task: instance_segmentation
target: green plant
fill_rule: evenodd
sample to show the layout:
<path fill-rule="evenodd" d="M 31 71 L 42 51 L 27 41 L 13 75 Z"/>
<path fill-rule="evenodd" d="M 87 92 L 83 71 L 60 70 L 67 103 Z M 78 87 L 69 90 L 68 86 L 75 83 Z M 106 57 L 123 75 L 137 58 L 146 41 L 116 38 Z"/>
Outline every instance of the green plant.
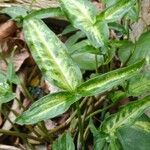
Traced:
<path fill-rule="evenodd" d="M 134 21 L 135 19 L 131 13 L 138 14 L 136 0 L 130 0 L 104 1 L 107 8 L 101 12 L 98 12 L 93 4 L 87 0 L 60 0 L 61 9 L 59 8 L 43 10 L 31 12 L 21 17 L 24 35 L 27 44 L 34 59 L 46 80 L 59 88 L 59 92 L 48 94 L 32 104 L 31 107 L 15 120 L 19 125 L 28 124 L 34 124 L 40 121 L 55 117 L 63 113 L 69 109 L 72 104 L 76 103 L 76 109 L 78 116 L 79 131 L 77 143 L 77 147 L 85 148 L 86 132 L 90 127 L 94 137 L 94 150 L 107 149 L 115 150 L 120 149 L 126 149 L 126 142 L 120 138 L 125 138 L 125 134 L 132 128 L 138 130 L 139 126 L 143 123 L 139 123 L 139 118 L 150 105 L 149 87 L 150 87 L 149 81 L 150 77 L 148 68 L 150 55 L 149 50 L 149 43 L 145 43 L 150 39 L 150 32 L 145 33 L 133 44 L 129 39 L 116 41 L 109 38 L 109 30 L 114 29 L 122 34 L 128 36 L 129 32 L 129 28 L 126 27 L 126 23 L 119 25 L 117 21 L 121 19 L 125 22 L 130 20 Z M 42 18 L 47 16 L 64 18 L 71 23 L 63 32 L 61 35 L 76 32 L 69 37 L 65 44 L 61 42 L 59 38 L 49 29 L 41 19 Z M 52 145 L 53 149 L 66 149 L 70 150 L 75 149 L 71 136 L 68 132 L 58 139 L 59 140 Z M 126 105 L 113 115 L 107 113 L 107 109 L 109 108 L 120 100 L 133 95 L 139 99 Z M 99 113 L 102 112 L 100 118 L 102 122 L 97 130 L 91 120 L 88 126 L 88 122 L 89 118 Z M 102 109 L 98 108 L 95 112 L 93 106 L 98 102 L 97 95 L 104 99 L 107 106 Z M 86 72 L 86 70 L 95 70 L 96 73 L 89 79 L 85 82 L 81 71 Z M 121 68 L 113 70 L 112 66 L 115 56 L 121 59 Z M 80 101 L 82 103 L 84 97 L 86 97 L 89 102 L 89 108 L 81 109 Z M 147 117 L 144 117 L 147 123 L 143 132 L 143 136 L 149 134 L 150 130 L 148 127 L 150 124 Z M 87 130 L 83 127 L 87 125 Z M 108 104 L 107 99 L 111 100 Z M 116 54 L 118 51 L 118 57 Z"/>

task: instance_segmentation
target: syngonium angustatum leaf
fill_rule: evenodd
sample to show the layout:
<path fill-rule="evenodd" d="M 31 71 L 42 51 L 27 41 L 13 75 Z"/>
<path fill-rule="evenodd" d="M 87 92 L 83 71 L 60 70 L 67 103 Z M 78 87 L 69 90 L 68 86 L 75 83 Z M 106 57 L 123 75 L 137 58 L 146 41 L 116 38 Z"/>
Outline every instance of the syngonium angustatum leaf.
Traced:
<path fill-rule="evenodd" d="M 82 76 L 81 72 L 79 68 L 76 63 L 72 60 L 71 56 L 69 55 L 67 51 L 68 51 L 66 47 L 51 30 L 47 27 L 43 21 L 36 19 L 28 19 L 23 21 L 23 28 L 25 39 L 34 59 L 38 66 L 41 70 L 43 74 L 48 81 L 61 88 L 66 90 L 73 91 L 76 87 L 81 82 Z"/>
<path fill-rule="evenodd" d="M 22 125 L 25 124 L 33 124 L 38 122 L 42 120 L 47 120 L 45 119 L 53 118 L 65 112 L 70 106 L 72 104 L 78 100 L 79 98 L 79 96 L 75 96 L 77 95 L 69 92 L 62 91 L 64 92 L 62 92 L 50 94 L 46 96 L 45 96 L 32 104 L 31 107 L 20 116 L 16 119 L 16 121 L 17 123 Z"/>
<path fill-rule="evenodd" d="M 50 18 L 48 17 L 55 18 L 53 17 L 58 18 L 65 18 L 65 16 L 63 12 L 62 12 L 60 7 L 53 7 L 55 8 L 52 7 L 48 8 L 43 8 L 38 10 L 34 10 L 27 16 L 25 17 L 29 19 L 30 18 L 35 18 L 39 19 Z"/>
<path fill-rule="evenodd" d="M 136 1 L 137 0 L 120 0 L 120 1 L 109 7 L 105 10 L 99 14 L 97 16 L 97 21 L 105 20 L 107 22 L 113 22 L 117 20 L 122 18 L 134 5 Z"/>
<path fill-rule="evenodd" d="M 90 1 L 86 0 L 59 0 L 61 5 L 61 7 L 64 12 L 75 28 L 77 28 L 83 31 L 86 35 L 90 41 L 93 46 L 97 48 L 100 47 L 104 46 L 108 39 L 109 35 L 108 25 L 106 24 L 104 20 L 100 22 L 96 22 L 96 15 L 97 13 L 96 8 Z"/>
<path fill-rule="evenodd" d="M 144 63 L 144 60 L 143 60 L 124 68 L 119 69 L 112 71 L 109 72 L 91 79 L 80 85 L 77 89 L 78 93 L 82 95 L 83 96 L 88 96 L 102 93 L 106 91 L 111 89 L 111 88 L 120 84 L 121 82 L 130 78 L 140 71 L 141 70 Z"/>
<path fill-rule="evenodd" d="M 125 106 L 117 113 L 113 115 L 112 115 L 106 119 L 103 123 L 101 127 L 101 131 L 113 136 L 117 129 L 118 129 L 124 126 L 129 126 L 133 124 L 140 115 L 142 115 L 145 110 L 150 107 L 150 96 L 148 96 L 140 100 L 133 102 L 132 102 Z"/>

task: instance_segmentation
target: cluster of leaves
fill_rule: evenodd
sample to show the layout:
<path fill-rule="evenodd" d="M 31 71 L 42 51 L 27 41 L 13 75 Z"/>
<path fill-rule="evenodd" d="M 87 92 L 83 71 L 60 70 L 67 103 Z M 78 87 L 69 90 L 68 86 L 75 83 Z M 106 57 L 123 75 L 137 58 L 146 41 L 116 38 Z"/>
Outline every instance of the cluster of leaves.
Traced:
<path fill-rule="evenodd" d="M 121 36 L 128 35 L 129 28 L 124 24 L 118 23 L 121 19 L 125 21 L 131 20 L 133 21 L 137 20 L 139 11 L 136 0 L 113 0 L 115 1 L 106 0 L 102 1 L 106 4 L 106 9 L 100 12 L 96 8 L 89 0 L 59 0 L 61 8 L 51 8 L 28 12 L 28 11 L 22 8 L 19 9 L 20 15 L 16 14 L 16 8 L 3 9 L 1 12 L 6 13 L 22 24 L 25 39 L 27 44 L 34 59 L 46 80 L 59 88 L 59 92 L 48 94 L 32 104 L 32 106 L 20 116 L 16 119 L 16 123 L 21 125 L 26 124 L 34 124 L 40 121 L 55 117 L 63 113 L 70 108 L 71 105 L 78 102 L 83 97 L 97 96 L 95 95 L 106 93 L 105 95 L 111 100 L 113 104 L 125 97 L 134 96 L 139 99 L 122 107 L 116 114 L 105 116 L 103 121 L 98 129 L 96 129 L 91 121 L 89 125 L 94 136 L 94 150 L 107 149 L 135 149 L 129 143 L 134 139 L 136 134 L 142 134 L 143 138 L 149 137 L 150 128 L 149 127 L 150 124 L 149 119 L 146 115 L 142 115 L 146 109 L 150 107 L 150 98 L 149 93 L 150 83 L 149 66 L 150 56 L 149 45 L 150 33 L 149 31 L 145 33 L 134 43 L 128 40 L 115 40 L 109 39 L 109 32 L 112 28 L 123 35 Z M 49 29 L 41 19 L 49 17 L 65 19 L 71 23 L 60 35 L 64 35 L 72 33 L 65 43 L 62 43 L 53 31 Z M 53 149 L 76 149 L 70 134 L 66 133 L 59 138 L 53 145 Z M 82 72 L 96 69 L 96 74 L 90 79 L 84 81 Z M 120 59 L 122 68 L 113 70 L 111 66 L 116 55 Z M 106 66 L 110 69 L 105 68 L 106 71 L 99 73 L 99 69 Z M 145 140 L 144 145 L 144 149 L 148 149 L 147 142 L 149 140 Z M 6 89 L 4 81 L 0 86 L 4 89 Z M 6 90 L 1 90 L 4 98 L 6 94 Z M 6 99 L 5 102 L 12 99 L 12 93 L 10 98 Z M 132 133 L 131 138 L 127 135 Z M 81 140 L 83 135 L 80 135 Z"/>

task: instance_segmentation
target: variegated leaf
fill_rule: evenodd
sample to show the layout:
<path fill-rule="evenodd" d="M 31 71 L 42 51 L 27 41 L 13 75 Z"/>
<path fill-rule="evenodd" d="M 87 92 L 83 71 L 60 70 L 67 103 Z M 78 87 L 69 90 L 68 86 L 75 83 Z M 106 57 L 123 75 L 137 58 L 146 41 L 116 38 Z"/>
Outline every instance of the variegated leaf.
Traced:
<path fill-rule="evenodd" d="M 113 5 L 109 7 L 98 15 L 97 16 L 97 21 L 105 20 L 107 22 L 113 22 L 117 20 L 122 18 L 134 5 L 136 1 L 137 0 L 120 0 L 120 1 Z"/>
<path fill-rule="evenodd" d="M 22 125 L 25 124 L 33 124 L 38 122 L 42 120 L 47 120 L 45 119 L 53 118 L 65 112 L 70 106 L 72 104 L 78 100 L 80 98 L 74 94 L 67 92 L 58 92 L 60 93 L 56 93 L 50 94 L 40 99 L 34 103 L 33 103 L 31 107 L 20 116 L 16 119 L 16 121 L 17 123 Z"/>
<path fill-rule="evenodd" d="M 108 133 L 108 134 L 113 136 L 116 130 L 120 128 L 121 127 L 130 125 L 135 122 L 135 121 L 144 111 L 146 109 L 150 107 L 150 96 L 145 97 L 144 99 L 133 102 L 123 107 L 118 113 L 111 116 L 106 119 L 103 123 L 101 127 L 101 131 L 106 132 L 104 133 Z"/>
<path fill-rule="evenodd" d="M 120 84 L 121 82 L 130 78 L 140 71 L 143 65 L 144 61 L 139 61 L 141 62 L 138 62 L 133 65 L 128 66 L 128 67 L 115 70 L 96 77 L 87 81 L 79 86 L 77 90 L 78 90 L 78 94 L 79 93 L 83 96 L 88 96 L 98 94 L 106 91 L 111 89 L 111 88 Z"/>
<path fill-rule="evenodd" d="M 44 23 L 43 21 L 36 19 L 26 19 L 28 20 L 24 20 L 23 27 L 24 34 L 28 47 L 29 47 L 33 57 L 36 62 L 38 66 L 41 70 L 43 74 L 49 82 L 51 82 L 55 85 L 63 89 L 68 90 L 70 91 L 75 89 L 77 85 L 81 82 L 82 75 L 80 70 L 76 63 L 75 63 L 67 52 L 67 48 L 66 47 L 57 37 Z"/>
<path fill-rule="evenodd" d="M 53 8 L 43 8 L 38 10 L 34 10 L 25 18 L 29 18 L 27 19 L 32 18 L 42 19 L 51 17 L 52 18 L 54 17 L 57 18 L 55 17 L 60 18 L 65 18 L 65 16 L 63 12 L 62 12 L 60 7 L 53 7 L 55 8 L 51 7 Z"/>
<path fill-rule="evenodd" d="M 109 32 L 107 24 L 104 21 L 100 22 L 96 22 L 96 16 L 97 12 L 96 9 L 90 1 L 86 0 L 59 0 L 61 4 L 62 9 L 65 13 L 68 18 L 72 23 L 74 26 L 75 27 L 81 30 L 85 33 L 92 44 L 96 48 L 104 46 L 104 45 L 107 41 L 109 36 Z"/>

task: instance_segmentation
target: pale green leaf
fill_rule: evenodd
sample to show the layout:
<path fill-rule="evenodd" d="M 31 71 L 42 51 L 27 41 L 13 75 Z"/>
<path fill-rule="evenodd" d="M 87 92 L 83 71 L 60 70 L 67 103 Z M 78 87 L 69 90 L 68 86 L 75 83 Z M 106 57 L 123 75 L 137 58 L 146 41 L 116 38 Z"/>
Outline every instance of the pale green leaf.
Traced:
<path fill-rule="evenodd" d="M 100 22 L 96 22 L 96 16 L 97 12 L 95 7 L 94 6 L 90 1 L 86 0 L 59 0 L 61 4 L 62 9 L 65 13 L 69 20 L 72 22 L 73 26 L 83 31 L 87 36 L 93 46 L 97 48 L 103 46 L 104 46 L 105 42 L 106 44 L 109 36 L 109 32 L 107 24 L 104 21 Z"/>
<path fill-rule="evenodd" d="M 75 150 L 75 146 L 72 138 L 70 133 L 68 132 L 66 133 L 65 133 L 58 138 L 53 144 L 52 146 L 52 150 Z"/>
<path fill-rule="evenodd" d="M 79 83 L 81 82 L 82 76 L 81 72 L 79 68 L 76 63 L 72 60 L 71 56 L 69 55 L 67 51 L 68 51 L 66 47 L 57 37 L 43 22 L 43 21 L 36 19 L 26 19 L 28 20 L 24 20 L 23 27 L 24 34 L 28 47 L 29 47 L 33 57 L 37 64 L 40 69 L 47 80 L 57 86 L 63 89 L 70 90 L 74 90 Z"/>
<path fill-rule="evenodd" d="M 110 135 L 110 136 L 114 136 L 115 133 L 117 129 L 118 129 L 124 126 L 129 126 L 133 124 L 136 120 L 140 116 L 143 114 L 146 109 L 150 107 L 150 96 L 148 96 L 146 97 L 141 100 L 140 100 L 130 103 L 122 108 L 119 112 L 113 115 L 112 115 L 106 119 L 103 123 L 101 127 L 101 131 L 106 133 Z"/>
<path fill-rule="evenodd" d="M 137 0 L 120 0 L 120 1 L 112 5 L 98 15 L 97 16 L 97 21 L 100 21 L 105 20 L 107 22 L 113 22 L 118 20 L 122 18 L 134 5 L 136 1 Z"/>
<path fill-rule="evenodd" d="M 3 13 L 8 15 L 13 19 L 14 19 L 21 16 L 21 17 L 25 17 L 27 14 L 27 9 L 23 7 L 15 6 L 11 6 L 13 7 L 2 8 L 4 9 L 0 10 L 0 13 Z"/>
<path fill-rule="evenodd" d="M 38 122 L 44 120 L 51 118 L 53 118 L 63 113 L 74 103 L 80 98 L 74 94 L 67 92 L 58 92 L 60 93 L 55 93 L 45 96 L 37 101 L 31 105 L 31 107 L 20 116 L 18 117 L 16 121 L 17 123 L 22 125 L 25 124 L 33 124 Z"/>
<path fill-rule="evenodd" d="M 78 89 L 78 93 L 79 93 L 84 96 L 86 96 L 98 94 L 106 91 L 109 90 L 115 86 L 119 85 L 121 83 L 125 80 L 129 79 L 130 78 L 136 74 L 140 71 L 142 67 L 144 62 L 142 61 L 139 62 L 133 65 L 123 68 L 112 71 L 96 77 L 87 81 L 79 86 Z"/>

